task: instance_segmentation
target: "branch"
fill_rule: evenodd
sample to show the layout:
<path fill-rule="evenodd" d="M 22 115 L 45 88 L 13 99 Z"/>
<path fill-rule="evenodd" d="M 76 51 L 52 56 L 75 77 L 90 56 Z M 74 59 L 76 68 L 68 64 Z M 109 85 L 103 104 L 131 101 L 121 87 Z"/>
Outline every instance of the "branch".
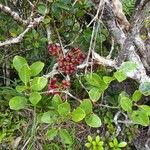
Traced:
<path fill-rule="evenodd" d="M 146 0 L 144 4 L 142 1 L 142 4 L 138 7 L 137 11 L 133 17 L 133 21 L 131 24 L 131 28 L 128 33 L 128 36 L 126 36 L 126 35 L 118 25 L 116 22 L 116 19 L 113 12 L 109 2 L 105 6 L 105 8 L 103 18 L 103 20 L 109 31 L 112 35 L 116 41 L 118 43 L 119 43 L 121 47 L 121 51 L 116 61 L 117 66 L 119 67 L 121 64 L 121 63 L 125 61 L 125 59 L 135 62 L 137 65 L 137 70 L 131 74 L 127 75 L 130 77 L 136 80 L 141 83 L 142 82 L 146 82 L 146 81 L 150 82 L 150 77 L 146 75 L 146 71 L 140 58 L 136 52 L 134 43 L 135 39 L 138 35 L 141 28 L 143 26 L 144 20 L 148 15 L 148 10 L 150 7 L 150 1 L 148 1 Z"/>
<path fill-rule="evenodd" d="M 29 30 L 39 25 L 39 23 L 45 18 L 42 16 L 38 18 L 34 18 L 34 20 L 30 22 L 26 29 L 18 36 L 14 38 L 6 40 L 7 41 L 0 42 L 0 47 L 8 45 L 15 44 L 21 42 L 27 32 L 29 32 Z"/>
<path fill-rule="evenodd" d="M 22 24 L 26 25 L 28 22 L 27 20 L 23 20 L 18 14 L 18 13 L 13 11 L 8 7 L 1 4 L 0 5 L 0 10 L 1 10 L 12 17 L 14 20 Z"/>

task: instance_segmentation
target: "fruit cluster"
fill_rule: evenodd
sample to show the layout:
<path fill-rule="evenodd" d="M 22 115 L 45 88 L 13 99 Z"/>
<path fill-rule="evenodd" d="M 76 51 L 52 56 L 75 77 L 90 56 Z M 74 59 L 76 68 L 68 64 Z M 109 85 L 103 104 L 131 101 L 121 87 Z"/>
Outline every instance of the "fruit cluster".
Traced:
<path fill-rule="evenodd" d="M 77 66 L 81 64 L 82 64 L 86 57 L 86 55 L 78 48 L 73 48 L 66 53 L 65 58 L 62 54 L 62 51 L 59 45 L 58 47 L 56 44 L 49 44 L 48 49 L 49 49 L 49 53 L 54 56 L 56 56 L 58 63 L 58 69 L 66 74 L 71 75 L 69 74 L 74 74 L 77 70 Z"/>
<path fill-rule="evenodd" d="M 64 72 L 66 74 L 70 74 L 68 75 L 75 73 L 77 69 L 77 66 L 82 63 L 83 63 L 84 59 L 85 61 L 86 55 L 78 48 L 74 48 L 72 49 L 68 52 L 67 53 L 65 57 L 63 58 L 61 58 L 58 60 L 59 70 Z"/>
<path fill-rule="evenodd" d="M 68 89 L 70 86 L 70 82 L 67 80 L 63 80 L 60 82 L 59 83 L 57 78 L 54 78 L 50 80 L 48 86 L 48 87 L 49 94 L 55 94 L 53 95 L 58 94 L 60 95 L 61 93 L 61 91 Z"/>
<path fill-rule="evenodd" d="M 61 47 L 55 44 L 49 44 L 48 47 L 49 54 L 56 57 L 60 57 L 61 52 L 62 54 Z"/>

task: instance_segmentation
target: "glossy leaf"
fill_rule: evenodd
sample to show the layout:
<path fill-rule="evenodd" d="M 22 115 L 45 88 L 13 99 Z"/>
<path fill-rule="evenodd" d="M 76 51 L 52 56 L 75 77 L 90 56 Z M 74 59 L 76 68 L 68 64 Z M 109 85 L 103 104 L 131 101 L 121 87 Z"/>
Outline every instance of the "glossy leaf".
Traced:
<path fill-rule="evenodd" d="M 26 65 L 22 66 L 22 67 L 19 72 L 19 76 L 22 81 L 26 86 L 29 81 L 30 81 L 31 73 L 31 69 L 27 66 L 29 65 Z"/>
<path fill-rule="evenodd" d="M 144 112 L 145 110 L 145 112 L 149 117 L 150 115 L 150 106 L 146 105 L 139 105 L 139 108 L 143 110 Z"/>
<path fill-rule="evenodd" d="M 114 79 L 114 77 L 106 76 L 105 77 L 104 75 L 103 80 L 106 84 L 110 84 Z"/>
<path fill-rule="evenodd" d="M 127 77 L 122 71 L 118 71 L 114 73 L 114 77 L 119 81 L 117 82 L 121 82 L 124 81 Z"/>
<path fill-rule="evenodd" d="M 85 121 L 87 124 L 88 125 L 91 127 L 96 128 L 100 127 L 102 125 L 101 120 L 96 114 L 91 114 L 85 117 Z"/>
<path fill-rule="evenodd" d="M 132 109 L 132 101 L 127 97 L 122 97 L 120 100 L 120 104 L 123 110 L 126 111 L 131 111 Z"/>
<path fill-rule="evenodd" d="M 48 81 L 47 78 L 41 77 L 36 77 L 32 80 L 31 85 L 32 90 L 36 91 L 40 91 L 46 86 Z"/>
<path fill-rule="evenodd" d="M 43 63 L 39 61 L 38 61 L 34 63 L 30 66 L 31 70 L 31 75 L 34 76 L 38 75 L 43 69 L 44 67 L 44 63 Z"/>
<path fill-rule="evenodd" d="M 118 145 L 118 147 L 123 148 L 121 147 L 126 147 L 127 143 L 125 142 L 120 142 Z"/>
<path fill-rule="evenodd" d="M 84 110 L 80 107 L 76 108 L 72 113 L 72 119 L 74 122 L 78 122 L 84 119 L 86 115 Z"/>
<path fill-rule="evenodd" d="M 9 104 L 10 108 L 14 110 L 19 110 L 25 108 L 27 104 L 27 99 L 24 97 L 18 96 L 13 97 L 11 100 L 10 98 Z"/>
<path fill-rule="evenodd" d="M 53 97 L 51 102 L 53 107 L 57 110 L 59 105 L 63 103 L 62 99 L 61 99 L 60 95 L 56 94 L 57 95 L 53 95 L 55 96 Z"/>
<path fill-rule="evenodd" d="M 19 72 L 20 72 L 20 70 L 22 67 L 23 66 L 26 64 L 27 64 L 27 62 L 23 57 L 19 56 L 15 56 L 13 60 L 13 65 L 15 69 Z"/>
<path fill-rule="evenodd" d="M 100 76 L 95 73 L 90 74 L 86 75 L 86 76 L 85 78 L 87 82 L 91 85 L 96 87 L 100 87 L 102 85 L 100 84 L 104 82 L 103 81 Z"/>
<path fill-rule="evenodd" d="M 133 93 L 132 97 L 132 101 L 136 102 L 140 100 L 142 96 L 142 93 L 138 90 L 137 90 Z"/>
<path fill-rule="evenodd" d="M 59 134 L 63 143 L 71 145 L 73 142 L 72 138 L 68 131 L 65 129 L 60 129 L 59 132 Z"/>
<path fill-rule="evenodd" d="M 80 107 L 84 110 L 86 114 L 88 114 L 92 112 L 92 108 L 93 108 L 91 101 L 88 99 L 84 99 L 80 105 Z"/>
<path fill-rule="evenodd" d="M 130 117 L 131 117 L 132 121 L 133 121 L 133 123 L 142 125 L 143 126 L 148 126 L 149 124 L 149 118 L 146 112 L 138 110 L 134 111 L 133 111 Z"/>
<path fill-rule="evenodd" d="M 31 94 L 29 98 L 30 102 L 35 106 L 41 99 L 42 98 L 40 94 L 38 92 L 35 92 L 31 93 Z"/>
<path fill-rule="evenodd" d="M 125 61 L 127 62 L 123 62 L 120 68 L 121 71 L 126 74 L 130 72 L 133 72 L 136 68 L 137 67 L 136 63 L 135 63 L 131 61 Z"/>
<path fill-rule="evenodd" d="M 47 131 L 47 136 L 48 140 L 53 140 L 56 135 L 57 137 L 58 129 L 54 128 L 53 128 Z"/>
<path fill-rule="evenodd" d="M 44 3 L 40 3 L 38 6 L 38 13 L 42 14 L 40 15 L 45 15 L 46 11 L 46 5 Z"/>
<path fill-rule="evenodd" d="M 70 104 L 67 102 L 65 102 L 61 104 L 58 106 L 58 112 L 61 116 L 65 117 L 70 114 Z"/>
<path fill-rule="evenodd" d="M 25 86 L 18 86 L 20 85 L 16 86 L 16 88 L 17 92 L 21 93 L 27 89 L 27 87 Z"/>
<path fill-rule="evenodd" d="M 101 95 L 102 94 L 98 88 L 92 88 L 89 92 L 89 98 L 94 102 L 98 101 L 100 99 Z"/>
<path fill-rule="evenodd" d="M 57 119 L 57 116 L 54 111 L 49 111 L 44 113 L 43 112 L 41 119 L 42 122 L 50 124 L 54 123 Z"/>
<path fill-rule="evenodd" d="M 139 87 L 140 92 L 144 95 L 147 96 L 149 96 L 150 94 L 150 82 L 143 82 L 145 83 L 141 83 Z"/>

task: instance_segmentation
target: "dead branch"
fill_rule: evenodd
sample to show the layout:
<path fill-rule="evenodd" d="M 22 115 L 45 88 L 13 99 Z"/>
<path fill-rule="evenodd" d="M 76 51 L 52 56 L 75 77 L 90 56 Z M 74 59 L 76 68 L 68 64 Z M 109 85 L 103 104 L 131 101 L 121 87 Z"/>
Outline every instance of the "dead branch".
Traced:
<path fill-rule="evenodd" d="M 1 41 L 0 43 L 0 47 L 9 45 L 14 44 L 21 42 L 27 32 L 29 32 L 29 30 L 39 25 L 39 23 L 44 19 L 43 15 L 42 17 L 32 19 L 34 20 L 32 21 L 31 21 L 25 30 L 18 36 L 14 38 L 6 40 L 7 41 Z"/>
<path fill-rule="evenodd" d="M 24 25 L 25 25 L 29 22 L 27 20 L 23 20 L 19 15 L 17 12 L 11 10 L 8 6 L 3 6 L 5 5 L 0 4 L 0 10 L 1 10 L 12 17 L 13 19 L 19 23 L 23 24 Z"/>

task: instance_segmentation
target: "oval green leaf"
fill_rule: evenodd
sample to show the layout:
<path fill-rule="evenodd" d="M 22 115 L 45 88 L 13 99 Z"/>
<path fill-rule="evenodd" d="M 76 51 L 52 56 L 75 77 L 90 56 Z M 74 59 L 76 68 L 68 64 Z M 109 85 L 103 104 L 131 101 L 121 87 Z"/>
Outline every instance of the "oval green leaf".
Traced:
<path fill-rule="evenodd" d="M 63 103 L 62 99 L 61 99 L 60 95 L 57 94 L 55 95 L 54 96 L 52 99 L 51 103 L 53 107 L 57 110 L 59 105 Z"/>
<path fill-rule="evenodd" d="M 126 147 L 127 143 L 125 142 L 120 142 L 118 145 L 118 147 L 122 148 L 125 147 Z"/>
<path fill-rule="evenodd" d="M 96 114 L 91 114 L 85 117 L 85 121 L 87 124 L 88 125 L 91 127 L 96 128 L 100 127 L 102 125 L 101 120 Z"/>
<path fill-rule="evenodd" d="M 147 113 L 142 110 L 143 111 L 138 110 L 137 111 L 133 111 L 130 117 L 133 122 L 133 123 L 142 125 L 143 126 L 148 126 L 149 124 L 149 118 L 147 114 Z"/>
<path fill-rule="evenodd" d="M 39 61 L 38 61 L 34 63 L 30 66 L 31 70 L 31 75 L 34 76 L 38 75 L 43 69 L 44 67 L 44 63 Z"/>
<path fill-rule="evenodd" d="M 144 95 L 147 96 L 149 96 L 150 94 L 150 82 L 143 82 L 145 83 L 141 83 L 139 87 L 140 92 Z"/>
<path fill-rule="evenodd" d="M 90 99 L 85 99 L 81 102 L 80 107 L 86 112 L 84 113 L 88 114 L 92 112 L 92 109 L 93 107 Z"/>
<path fill-rule="evenodd" d="M 126 111 L 132 111 L 132 101 L 127 97 L 122 97 L 120 100 L 120 104 L 123 110 Z"/>
<path fill-rule="evenodd" d="M 26 86 L 29 81 L 31 76 L 31 71 L 29 67 L 27 66 L 29 65 L 26 65 L 22 66 L 22 67 L 19 72 L 19 76 L 22 81 Z"/>
<path fill-rule="evenodd" d="M 121 82 L 124 81 L 127 77 L 124 72 L 123 72 L 119 70 L 120 71 L 118 71 L 114 73 L 114 77 L 119 81 L 117 82 Z"/>
<path fill-rule="evenodd" d="M 65 129 L 60 129 L 59 132 L 59 134 L 63 143 L 66 144 L 67 144 L 71 145 L 73 142 L 72 138 L 68 131 Z"/>
<path fill-rule="evenodd" d="M 19 56 L 15 56 L 13 60 L 13 65 L 15 69 L 19 72 L 23 65 L 24 66 L 26 63 L 27 65 L 27 62 L 23 57 Z"/>
<path fill-rule="evenodd" d="M 58 129 L 54 128 L 49 130 L 48 130 L 46 135 L 47 135 L 48 140 L 53 140 L 56 135 L 57 135 L 58 131 Z"/>
<path fill-rule="evenodd" d="M 40 91 L 46 86 L 48 81 L 47 78 L 41 77 L 36 77 L 32 80 L 31 85 L 31 89 L 35 91 Z"/>
<path fill-rule="evenodd" d="M 145 110 L 145 114 L 146 112 L 149 117 L 150 115 L 150 106 L 146 105 L 139 105 L 139 108 L 143 110 L 144 112 Z"/>
<path fill-rule="evenodd" d="M 50 124 L 54 123 L 57 119 L 57 116 L 54 111 L 49 111 L 44 113 L 43 112 L 41 119 L 42 122 Z"/>
<path fill-rule="evenodd" d="M 10 99 L 9 103 L 10 109 L 17 110 L 19 110 L 25 108 L 27 104 L 27 99 L 24 97 L 18 96 L 13 97 L 12 99 Z"/>
<path fill-rule="evenodd" d="M 61 116 L 65 117 L 70 114 L 70 104 L 67 102 L 63 103 L 58 106 L 58 112 Z"/>
<path fill-rule="evenodd" d="M 84 119 L 86 115 L 84 110 L 81 108 L 79 107 L 75 109 L 72 113 L 72 119 L 74 122 L 78 122 Z"/>
<path fill-rule="evenodd" d="M 102 94 L 98 88 L 92 88 L 89 92 L 89 96 L 92 101 L 95 102 L 96 102 L 100 99 L 101 95 Z"/>
<path fill-rule="evenodd" d="M 86 77 L 85 78 L 87 82 L 91 85 L 96 87 L 100 87 L 102 82 L 103 82 L 103 81 L 99 75 L 95 73 L 93 73 L 86 75 Z"/>
<path fill-rule="evenodd" d="M 137 102 L 141 99 L 142 95 L 142 93 L 138 90 L 137 90 L 133 93 L 132 97 L 132 101 Z"/>
<path fill-rule="evenodd" d="M 31 94 L 29 98 L 30 102 L 35 106 L 41 99 L 42 98 L 40 94 L 38 92 L 35 92 L 31 93 Z"/>
<path fill-rule="evenodd" d="M 27 89 L 27 86 L 18 86 L 20 85 L 16 86 L 16 88 L 17 92 L 21 93 Z"/>

